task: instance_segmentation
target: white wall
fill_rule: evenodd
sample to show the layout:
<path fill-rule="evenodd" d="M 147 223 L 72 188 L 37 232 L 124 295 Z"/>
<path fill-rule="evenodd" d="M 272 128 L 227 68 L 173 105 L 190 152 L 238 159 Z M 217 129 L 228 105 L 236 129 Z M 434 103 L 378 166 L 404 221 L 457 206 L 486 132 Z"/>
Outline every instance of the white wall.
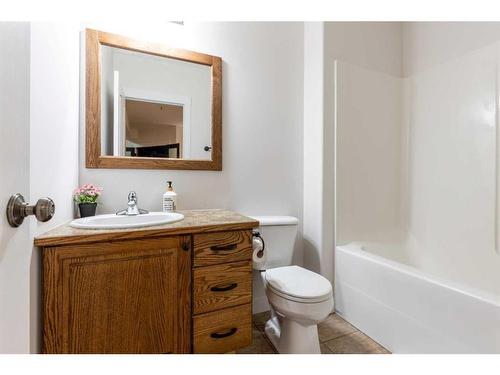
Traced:
<path fill-rule="evenodd" d="M 31 26 L 30 102 L 30 142 L 31 194 L 36 197 L 49 196 L 56 201 L 56 211 L 52 220 L 45 223 L 34 222 L 33 230 L 37 233 L 42 233 L 52 227 L 73 217 L 72 191 L 78 181 L 78 157 L 79 83 L 79 47 L 78 26 L 59 24 L 33 22 Z"/>
<path fill-rule="evenodd" d="M 440 64 L 441 63 L 458 58 L 474 50 L 496 43 L 500 38 L 500 22 L 405 22 L 403 29 L 403 75 L 408 76 Z"/>
<path fill-rule="evenodd" d="M 186 22 L 184 26 L 172 24 L 132 26 L 125 24 L 94 24 L 85 26 L 146 40 L 155 41 L 178 47 L 220 56 L 223 61 L 223 100 L 222 104 L 223 140 L 223 168 L 222 172 L 202 171 L 86 169 L 84 165 L 83 110 L 81 115 L 80 158 L 80 183 L 93 183 L 103 187 L 102 205 L 98 207 L 98 213 L 113 212 L 124 208 L 128 191 L 135 190 L 138 194 L 140 207 L 150 210 L 161 210 L 161 199 L 168 180 L 172 180 L 179 199 L 179 209 L 214 208 L 225 208 L 251 215 L 293 215 L 302 220 L 302 150 L 303 90 L 303 23 L 194 23 Z M 266 308 L 264 295 L 255 287 L 255 312 Z M 302 255 L 298 244 L 296 257 L 297 263 L 301 263 Z"/>
<path fill-rule="evenodd" d="M 73 218 L 74 214 L 72 199 L 72 191 L 78 183 L 78 155 L 79 83 L 79 47 L 78 26 L 35 22 L 31 23 L 30 64 L 30 148 L 30 202 L 35 203 L 39 198 L 47 196 L 53 199 L 56 204 L 55 216 L 48 222 L 41 223 L 32 218 L 27 219 L 30 228 L 31 242 L 36 235 L 43 233 Z M 38 249 L 34 247 L 31 262 L 31 303 L 30 314 L 31 352 L 40 352 L 40 325 L 41 321 L 40 306 L 40 277 L 41 257 Z"/>
<path fill-rule="evenodd" d="M 302 73 L 302 23 L 211 23 L 191 24 L 187 22 L 185 26 L 168 25 L 158 33 L 150 36 L 134 32 L 132 28 L 122 29 L 118 26 L 94 25 L 89 26 L 136 37 L 157 40 L 172 45 L 221 56 L 223 60 L 223 151 L 224 164 L 222 172 L 193 171 L 120 170 L 88 169 L 84 168 L 84 141 L 80 136 L 80 183 L 92 182 L 103 186 L 104 190 L 100 212 L 111 212 L 123 208 L 128 192 L 133 189 L 137 190 L 141 206 L 150 210 L 159 210 L 167 180 L 173 180 L 180 199 L 179 204 L 180 209 L 224 207 L 250 214 L 291 214 L 301 216 L 301 201 L 302 95 L 303 80 Z"/>
<path fill-rule="evenodd" d="M 0 48 L 2 55 L 0 62 L 0 139 L 4 140 L 0 149 L 0 299 L 0 353 L 28 353 L 30 348 L 30 312 L 29 308 L 30 288 L 30 262 L 32 246 L 29 240 L 29 225 L 24 225 L 18 228 L 11 228 L 7 222 L 5 214 L 7 202 L 11 195 L 18 192 L 28 199 L 29 195 L 29 120 L 30 38 L 30 27 L 28 23 L 0 23 Z"/>
<path fill-rule="evenodd" d="M 324 22 L 305 22 L 304 27 L 304 150 L 303 156 L 304 170 L 303 227 L 304 261 L 305 267 L 326 276 L 331 280 L 332 268 L 333 264 L 329 260 L 329 255 L 333 250 L 324 242 L 323 234 L 328 225 L 324 220 L 327 213 L 326 201 L 328 193 L 325 188 L 325 171 L 324 164 L 326 163 L 324 139 L 325 139 L 323 84 L 324 50 Z"/>
<path fill-rule="evenodd" d="M 403 23 L 399 22 L 325 22 L 325 61 L 330 72 L 334 60 L 338 59 L 361 67 L 396 76 L 401 76 L 403 72 L 402 59 L 402 41 Z"/>

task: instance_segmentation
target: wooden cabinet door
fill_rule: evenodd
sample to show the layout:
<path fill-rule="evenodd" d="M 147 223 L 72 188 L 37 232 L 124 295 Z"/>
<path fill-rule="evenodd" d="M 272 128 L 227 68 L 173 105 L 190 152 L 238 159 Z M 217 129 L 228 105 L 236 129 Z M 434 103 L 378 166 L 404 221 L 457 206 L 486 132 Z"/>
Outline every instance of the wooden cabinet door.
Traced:
<path fill-rule="evenodd" d="M 191 349 L 191 252 L 190 235 L 173 237 L 45 248 L 43 253 L 44 325 L 44 353 L 188 353 Z"/>

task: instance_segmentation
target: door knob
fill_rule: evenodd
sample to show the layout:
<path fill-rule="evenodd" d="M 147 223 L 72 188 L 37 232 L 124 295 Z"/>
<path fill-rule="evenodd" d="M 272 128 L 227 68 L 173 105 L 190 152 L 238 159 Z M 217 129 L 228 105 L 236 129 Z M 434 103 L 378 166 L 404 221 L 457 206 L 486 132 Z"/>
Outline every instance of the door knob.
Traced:
<path fill-rule="evenodd" d="M 52 199 L 48 198 L 49 197 L 39 199 L 35 205 L 29 205 L 29 203 L 25 202 L 24 197 L 18 193 L 11 196 L 7 205 L 7 217 L 9 224 L 13 227 L 18 227 L 23 223 L 25 216 L 34 215 L 40 222 L 45 222 L 51 219 L 55 212 L 55 204 Z"/>

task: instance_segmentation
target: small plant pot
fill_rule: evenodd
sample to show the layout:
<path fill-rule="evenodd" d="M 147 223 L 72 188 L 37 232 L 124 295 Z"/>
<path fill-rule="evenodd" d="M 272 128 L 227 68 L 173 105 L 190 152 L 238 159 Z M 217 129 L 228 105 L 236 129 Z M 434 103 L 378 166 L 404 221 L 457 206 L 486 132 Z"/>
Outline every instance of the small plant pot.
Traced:
<path fill-rule="evenodd" d="M 95 216 L 97 205 L 97 203 L 80 203 L 78 204 L 80 213 L 80 217 L 84 218 L 85 217 Z"/>

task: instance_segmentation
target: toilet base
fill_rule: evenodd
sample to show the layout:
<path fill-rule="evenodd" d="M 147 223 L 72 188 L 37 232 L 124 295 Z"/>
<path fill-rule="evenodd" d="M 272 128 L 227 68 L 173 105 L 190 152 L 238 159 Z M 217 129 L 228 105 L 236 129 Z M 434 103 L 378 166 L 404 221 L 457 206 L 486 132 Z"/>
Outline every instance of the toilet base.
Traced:
<path fill-rule="evenodd" d="M 304 325 L 296 321 L 282 317 L 278 317 L 272 310 L 272 317 L 266 322 L 265 329 L 265 333 L 268 338 L 277 351 L 281 354 L 321 354 L 317 326 L 316 324 L 308 325 Z"/>
<path fill-rule="evenodd" d="M 281 330 L 278 318 L 275 313 L 271 310 L 272 317 L 266 322 L 264 330 L 266 336 L 269 340 L 275 349 L 278 351 L 280 337 L 281 335 Z"/>

